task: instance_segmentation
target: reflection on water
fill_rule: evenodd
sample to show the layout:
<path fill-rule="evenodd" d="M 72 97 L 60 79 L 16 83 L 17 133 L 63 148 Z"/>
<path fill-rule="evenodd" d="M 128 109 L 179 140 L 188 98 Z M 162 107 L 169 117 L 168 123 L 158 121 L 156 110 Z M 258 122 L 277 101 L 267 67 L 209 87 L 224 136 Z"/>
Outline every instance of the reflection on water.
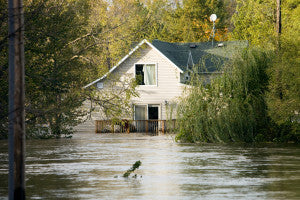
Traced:
<path fill-rule="evenodd" d="M 35 140 L 27 141 L 26 154 L 26 187 L 27 199 L 300 199 L 300 146 L 271 146 L 267 148 L 209 144 L 197 145 L 175 143 L 171 136 L 149 136 L 134 134 L 76 134 L 73 139 L 47 140 Z M 7 193 L 8 162 L 7 153 L 7 141 L 0 141 L 0 199 L 6 199 Z M 120 176 L 137 160 L 142 160 L 142 166 L 137 171 L 138 177 L 125 179 Z"/>

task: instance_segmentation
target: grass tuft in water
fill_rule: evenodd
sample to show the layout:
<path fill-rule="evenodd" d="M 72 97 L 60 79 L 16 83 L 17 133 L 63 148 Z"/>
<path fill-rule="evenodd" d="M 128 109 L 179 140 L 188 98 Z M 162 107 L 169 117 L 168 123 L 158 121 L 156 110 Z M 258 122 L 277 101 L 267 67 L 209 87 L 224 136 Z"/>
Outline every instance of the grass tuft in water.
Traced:
<path fill-rule="evenodd" d="M 142 162 L 140 161 L 136 161 L 131 168 L 124 173 L 123 176 L 124 177 L 126 178 L 130 176 L 129 175 L 141 166 Z"/>

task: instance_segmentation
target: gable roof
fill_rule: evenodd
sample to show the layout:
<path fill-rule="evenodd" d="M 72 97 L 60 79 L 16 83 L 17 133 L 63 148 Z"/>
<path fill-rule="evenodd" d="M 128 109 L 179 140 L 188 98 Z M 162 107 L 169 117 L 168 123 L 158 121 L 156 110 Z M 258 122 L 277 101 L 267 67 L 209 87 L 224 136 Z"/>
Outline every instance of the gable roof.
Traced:
<path fill-rule="evenodd" d="M 187 67 L 191 61 L 194 64 L 198 64 L 205 57 L 210 58 L 205 60 L 206 71 L 211 72 L 216 71 L 217 67 L 213 61 L 213 59 L 217 59 L 223 62 L 231 57 L 240 49 L 247 46 L 247 42 L 243 41 L 235 41 L 219 42 L 215 42 L 215 45 L 213 47 L 211 42 L 191 43 L 173 43 L 165 42 L 158 40 L 153 40 L 151 44 L 145 39 L 136 46 L 102 77 L 90 83 L 82 88 L 86 88 L 96 83 L 105 78 L 135 52 L 144 44 L 148 45 L 159 53 L 168 60 L 170 61 L 170 63 L 182 73 L 187 70 Z"/>

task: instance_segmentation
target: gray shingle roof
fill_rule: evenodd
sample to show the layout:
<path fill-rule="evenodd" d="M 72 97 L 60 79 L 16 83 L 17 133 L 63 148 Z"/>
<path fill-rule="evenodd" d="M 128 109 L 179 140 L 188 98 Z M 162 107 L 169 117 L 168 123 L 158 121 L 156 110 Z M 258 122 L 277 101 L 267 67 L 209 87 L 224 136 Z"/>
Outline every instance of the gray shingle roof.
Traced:
<path fill-rule="evenodd" d="M 214 42 L 214 46 L 212 46 L 212 42 L 188 43 L 173 43 L 165 42 L 157 40 L 153 40 L 152 45 L 156 47 L 160 51 L 175 64 L 184 71 L 187 69 L 189 54 L 191 53 L 194 64 L 205 63 L 205 70 L 209 72 L 217 71 L 224 61 L 229 59 L 235 54 L 242 49 L 248 46 L 247 41 L 236 41 L 218 42 Z M 218 47 L 218 45 L 223 45 L 222 47 Z"/>

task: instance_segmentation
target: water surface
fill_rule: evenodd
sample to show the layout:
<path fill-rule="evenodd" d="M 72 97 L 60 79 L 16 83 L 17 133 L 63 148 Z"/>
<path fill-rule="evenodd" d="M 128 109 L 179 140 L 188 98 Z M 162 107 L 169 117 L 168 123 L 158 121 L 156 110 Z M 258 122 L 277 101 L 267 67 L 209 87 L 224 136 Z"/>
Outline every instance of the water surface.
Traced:
<path fill-rule="evenodd" d="M 174 141 L 173 136 L 164 135 L 158 136 L 150 136 L 139 134 L 82 134 L 75 134 L 72 139 L 30 140 L 26 142 L 26 191 L 27 199 L 170 199 L 293 199 L 300 199 L 300 147 L 292 145 L 287 146 L 269 145 L 269 147 L 256 147 L 236 145 L 204 144 L 179 144 Z M 8 158 L 7 153 L 7 141 L 0 141 L 0 199 L 7 199 Z M 138 160 L 142 161 L 142 166 L 136 172 L 138 178 L 122 178 L 122 174 Z"/>

